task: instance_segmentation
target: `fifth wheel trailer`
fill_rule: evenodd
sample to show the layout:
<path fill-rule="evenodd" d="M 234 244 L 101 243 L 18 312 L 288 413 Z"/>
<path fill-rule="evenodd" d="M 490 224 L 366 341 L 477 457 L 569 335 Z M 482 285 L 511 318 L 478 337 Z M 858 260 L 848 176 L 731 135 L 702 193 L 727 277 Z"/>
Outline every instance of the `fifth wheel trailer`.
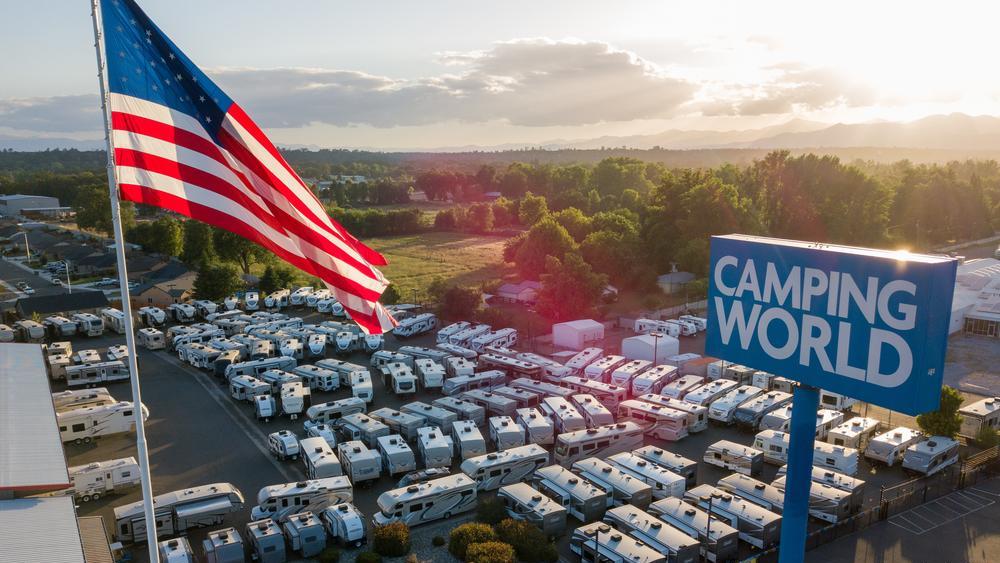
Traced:
<path fill-rule="evenodd" d="M 239 489 L 228 483 L 214 483 L 166 493 L 154 497 L 153 502 L 158 534 L 162 536 L 174 535 L 191 528 L 209 526 L 221 524 L 227 514 L 241 511 L 244 506 L 244 498 Z M 114 508 L 115 524 L 115 540 L 123 542 L 144 542 L 146 538 L 146 526 L 142 500 Z"/>

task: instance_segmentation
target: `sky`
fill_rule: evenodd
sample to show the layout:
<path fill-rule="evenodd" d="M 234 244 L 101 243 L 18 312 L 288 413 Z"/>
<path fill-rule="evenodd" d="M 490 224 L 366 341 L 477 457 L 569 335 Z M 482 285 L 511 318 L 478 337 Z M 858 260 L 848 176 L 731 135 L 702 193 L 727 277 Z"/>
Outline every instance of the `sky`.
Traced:
<path fill-rule="evenodd" d="M 763 127 L 798 119 L 826 122 L 907 121 L 942 113 L 1000 114 L 1000 74 L 990 69 L 992 56 L 1000 51 L 1000 34 L 995 33 L 998 5 L 967 2 L 792 2 L 540 1 L 469 2 L 432 0 L 363 2 L 304 0 L 140 0 L 140 5 L 163 30 L 269 133 L 276 143 L 293 146 L 381 148 L 385 149 L 542 144 L 551 141 L 654 133 L 670 129 L 735 130 Z M 81 0 L 0 1 L 0 138 L 102 138 L 90 4 Z"/>

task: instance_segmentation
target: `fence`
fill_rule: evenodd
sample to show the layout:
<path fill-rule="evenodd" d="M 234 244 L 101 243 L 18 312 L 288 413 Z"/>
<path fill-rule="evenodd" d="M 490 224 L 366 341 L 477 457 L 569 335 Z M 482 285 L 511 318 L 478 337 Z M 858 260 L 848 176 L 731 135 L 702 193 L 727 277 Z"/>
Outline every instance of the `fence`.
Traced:
<path fill-rule="evenodd" d="M 976 484 L 980 481 L 1000 475 L 1000 448 L 995 446 L 967 458 L 959 464 L 953 465 L 933 475 L 914 479 L 889 487 L 882 487 L 878 505 L 865 509 L 848 519 L 812 532 L 807 536 L 806 549 L 810 550 L 845 536 L 865 529 L 875 524 L 923 503 Z M 743 563 L 755 562 L 766 563 L 778 561 L 778 548 L 772 548 L 743 561 Z"/>

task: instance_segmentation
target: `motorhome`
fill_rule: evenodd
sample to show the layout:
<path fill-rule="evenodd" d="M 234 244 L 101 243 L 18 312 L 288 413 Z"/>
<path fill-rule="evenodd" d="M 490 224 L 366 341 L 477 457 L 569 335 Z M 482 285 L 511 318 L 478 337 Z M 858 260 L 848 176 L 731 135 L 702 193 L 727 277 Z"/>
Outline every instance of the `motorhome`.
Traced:
<path fill-rule="evenodd" d="M 393 363 L 402 363 L 410 367 L 413 367 L 413 357 L 408 355 L 398 353 L 393 351 L 385 350 L 380 350 L 372 355 L 370 359 L 370 365 L 372 369 L 378 369 Z"/>
<path fill-rule="evenodd" d="M 383 471 L 391 477 L 403 473 L 407 473 L 416 469 L 416 458 L 414 453 L 403 437 L 398 434 L 391 434 L 377 438 L 377 449 L 380 455 L 382 462 Z"/>
<path fill-rule="evenodd" d="M 508 398 L 515 401 L 518 409 L 525 408 L 533 408 L 539 406 L 542 396 L 538 393 L 527 391 L 526 390 L 505 385 L 491 390 L 494 394 Z"/>
<path fill-rule="evenodd" d="M 664 364 L 652 367 L 635 376 L 632 380 L 629 389 L 632 397 L 647 394 L 658 394 L 664 387 L 679 378 L 681 372 L 674 366 Z"/>
<path fill-rule="evenodd" d="M 390 429 L 381 421 L 361 413 L 344 414 L 340 419 L 333 421 L 333 426 L 337 432 L 339 438 L 343 441 L 360 441 L 371 448 L 377 448 L 377 438 L 390 434 Z"/>
<path fill-rule="evenodd" d="M 308 479 L 318 479 L 341 476 L 343 475 L 342 467 L 330 444 L 323 437 L 308 437 L 300 440 L 299 445 L 305 472 Z"/>
<path fill-rule="evenodd" d="M 504 396 L 480 389 L 474 389 L 458 395 L 460 399 L 474 403 L 484 408 L 487 416 L 509 416 L 514 415 L 517 408 L 517 402 Z"/>
<path fill-rule="evenodd" d="M 871 439 L 864 451 L 864 456 L 873 461 L 879 462 L 891 467 L 898 461 L 902 460 L 905 453 L 909 447 L 923 439 L 923 432 L 900 426 L 883 434 L 878 435 Z"/>
<path fill-rule="evenodd" d="M 118 401 L 103 387 L 75 390 L 68 390 L 51 394 L 55 410 L 57 414 L 87 407 L 94 407 L 118 403 Z"/>
<path fill-rule="evenodd" d="M 630 388 L 633 379 L 640 374 L 652 367 L 652 362 L 645 360 L 632 360 L 625 363 L 611 371 L 609 383 L 628 389 Z"/>
<path fill-rule="evenodd" d="M 475 389 L 489 390 L 506 384 L 506 376 L 503 371 L 492 370 L 472 374 L 474 375 L 453 377 L 445 380 L 442 387 L 442 393 L 449 396 L 455 396 Z"/>
<path fill-rule="evenodd" d="M 525 445 L 525 435 L 524 428 L 519 425 L 509 416 L 494 416 L 489 418 L 488 423 L 488 429 L 489 435 L 497 450 L 502 451 Z"/>
<path fill-rule="evenodd" d="M 460 322 L 453 323 L 442 328 L 436 333 L 436 343 L 447 343 L 450 337 L 472 326 L 470 322 L 466 321 L 458 321 Z"/>
<path fill-rule="evenodd" d="M 77 329 L 77 324 L 69 319 L 57 315 L 48 317 L 44 319 L 43 324 L 51 338 L 71 337 L 76 335 Z"/>
<path fill-rule="evenodd" d="M 539 490 L 567 509 L 569 515 L 574 517 L 583 522 L 590 522 L 601 518 L 607 510 L 611 495 L 604 489 L 581 477 L 564 467 L 556 465 L 537 468 L 534 477 Z"/>
<path fill-rule="evenodd" d="M 401 320 L 397 326 L 392 329 L 395 336 L 403 338 L 410 337 L 434 330 L 437 326 L 437 319 L 435 315 L 431 313 L 423 313 Z"/>
<path fill-rule="evenodd" d="M 286 542 L 283 531 L 280 525 L 270 518 L 266 518 L 258 521 L 249 522 L 245 528 L 248 544 L 248 549 L 251 554 L 251 559 L 260 563 L 282 563 L 286 561 Z"/>
<path fill-rule="evenodd" d="M 477 490 L 475 482 L 465 474 L 456 474 L 409 486 L 404 488 L 391 490 L 379 495 L 377 502 L 380 511 L 373 516 L 373 522 L 377 525 L 386 525 L 393 522 L 401 522 L 411 527 L 443 518 L 447 519 L 475 508 L 477 504 Z"/>
<path fill-rule="evenodd" d="M 128 366 L 119 360 L 105 362 L 91 363 L 79 365 L 68 365 L 65 369 L 65 378 L 68 387 L 91 386 L 102 383 L 128 380 L 130 376 Z"/>
<path fill-rule="evenodd" d="M 103 334 L 105 328 L 102 319 L 91 313 L 76 313 L 71 316 L 71 320 L 77 324 L 77 334 L 90 337 L 95 336 L 99 336 Z"/>
<path fill-rule="evenodd" d="M 491 326 L 484 324 L 477 324 L 455 333 L 448 337 L 448 343 L 459 346 L 472 349 L 470 345 L 472 340 L 479 336 L 491 332 Z"/>
<path fill-rule="evenodd" d="M 365 545 L 367 538 L 364 515 L 352 503 L 343 503 L 327 508 L 320 512 L 320 518 L 331 538 L 340 544 L 357 548 Z"/>
<path fill-rule="evenodd" d="M 297 364 L 296 359 L 280 356 L 276 357 L 243 362 L 233 363 L 227 366 L 224 373 L 227 380 L 239 375 L 249 375 L 263 379 L 263 375 L 269 371 L 277 371 L 288 372 L 296 368 Z"/>
<path fill-rule="evenodd" d="M 471 376 L 475 371 L 477 363 L 463 357 L 456 357 L 450 357 L 445 360 L 444 364 L 448 377 Z"/>
<path fill-rule="evenodd" d="M 652 461 L 637 455 L 632 451 L 618 453 L 606 458 L 607 462 L 649 485 L 652 489 L 652 499 L 657 500 L 668 496 L 681 497 L 687 484 L 685 478 Z"/>
<path fill-rule="evenodd" d="M 857 399 L 825 390 L 821 388 L 820 393 L 820 399 L 819 404 L 820 408 L 832 409 L 839 411 L 846 411 L 851 409 L 857 403 Z"/>
<path fill-rule="evenodd" d="M 277 522 L 285 522 L 293 515 L 305 512 L 317 513 L 328 507 L 344 502 L 353 501 L 353 488 L 350 480 L 345 475 L 326 478 L 279 484 L 262 487 L 257 494 L 257 505 L 252 508 L 250 515 L 251 519 L 256 520 L 270 518 Z"/>
<path fill-rule="evenodd" d="M 777 514 L 782 514 L 784 501 L 784 491 L 778 488 L 743 474 L 734 473 L 719 480 L 717 484 L 718 488 L 740 497 Z"/>
<path fill-rule="evenodd" d="M 485 424 L 486 417 L 484 408 L 471 402 L 462 400 L 455 397 L 442 397 L 432 401 L 432 405 L 454 412 L 457 416 L 459 421 L 463 420 L 469 421 L 475 425 L 480 426 Z"/>
<path fill-rule="evenodd" d="M 648 445 L 633 451 L 638 456 L 653 462 L 684 478 L 687 487 L 695 486 L 696 480 L 698 463 L 682 456 L 674 452 L 670 452 L 654 445 Z"/>
<path fill-rule="evenodd" d="M 737 407 L 733 419 L 739 425 L 750 428 L 756 429 L 759 425 L 761 420 L 765 415 L 790 403 L 792 399 L 792 395 L 788 393 L 777 391 L 771 391 L 748 401 Z"/>
<path fill-rule="evenodd" d="M 703 377 L 696 375 L 684 375 L 661 388 L 660 394 L 669 397 L 681 400 L 692 390 L 702 385 L 705 381 Z"/>
<path fill-rule="evenodd" d="M 228 514 L 241 511 L 244 506 L 244 498 L 239 489 L 228 483 L 214 483 L 166 493 L 155 496 L 151 501 L 154 507 L 157 533 L 160 537 L 175 535 L 191 528 L 219 525 Z M 114 507 L 115 529 L 114 537 L 117 541 L 138 543 L 146 541 L 146 525 L 143 500 Z"/>
<path fill-rule="evenodd" d="M 307 437 L 318 437 L 323 439 L 331 448 L 335 448 L 338 442 L 335 428 L 330 424 L 306 420 L 302 425 Z"/>
<path fill-rule="evenodd" d="M 545 374 L 545 370 L 543 366 L 519 359 L 488 353 L 482 353 L 478 359 L 478 370 L 497 370 L 501 371 L 511 380 L 519 378 L 526 378 L 536 380 L 541 380 Z"/>
<path fill-rule="evenodd" d="M 911 474 L 932 475 L 958 462 L 959 456 L 959 444 L 956 440 L 942 436 L 930 436 L 927 440 L 918 442 L 909 446 L 904 453 L 902 464 L 904 471 Z M 855 472 L 846 472 L 851 476 Z"/>
<path fill-rule="evenodd" d="M 458 415 L 450 410 L 418 401 L 415 401 L 410 403 L 403 405 L 398 409 L 402 412 L 412 414 L 426 419 L 427 424 L 442 428 L 446 428 L 450 427 L 451 423 L 458 420 Z"/>
<path fill-rule="evenodd" d="M 174 303 L 167 306 L 166 312 L 170 319 L 178 323 L 184 323 L 193 322 L 196 317 L 196 310 L 192 305 L 184 303 Z"/>
<path fill-rule="evenodd" d="M 722 440 L 708 446 L 702 459 L 705 463 L 751 476 L 758 475 L 763 468 L 764 454 L 761 450 L 726 440 Z"/>
<path fill-rule="evenodd" d="M 1000 398 L 989 397 L 959 408 L 959 415 L 963 418 L 959 434 L 969 439 L 976 439 L 980 431 L 984 428 L 989 428 L 1000 431 Z"/>
<path fill-rule="evenodd" d="M 809 515 L 826 522 L 835 523 L 849 518 L 854 512 L 852 493 L 814 479 L 810 481 L 809 502 Z M 785 475 L 780 475 L 773 482 L 771 486 L 783 497 L 786 491 L 787 480 Z M 737 491 L 737 494 L 755 503 L 755 500 Z M 815 467 L 814 470 L 825 471 Z"/>
<path fill-rule="evenodd" d="M 7 343 L 15 341 L 15 332 L 13 328 L 8 325 L 4 324 L 0 324 L 0 343 Z"/>
<path fill-rule="evenodd" d="M 718 379 L 704 384 L 696 388 L 692 389 L 684 396 L 683 400 L 695 405 L 707 407 L 715 401 L 735 389 L 739 387 L 738 383 L 730 380 Z"/>
<path fill-rule="evenodd" d="M 369 449 L 365 444 L 357 440 L 352 440 L 338 444 L 336 451 L 344 472 L 354 486 L 369 486 L 379 479 L 381 472 L 381 459 L 377 451 Z"/>
<path fill-rule="evenodd" d="M 608 507 L 630 504 L 642 508 L 647 507 L 652 500 L 653 488 L 643 480 L 623 470 L 616 465 L 595 457 L 590 457 L 574 462 L 571 467 L 573 471 L 610 493 Z"/>
<path fill-rule="evenodd" d="M 571 375 L 581 375 L 586 367 L 603 356 L 604 352 L 601 348 L 594 347 L 590 347 L 582 350 L 570 358 L 564 365 L 572 371 Z"/>
<path fill-rule="evenodd" d="M 682 439 L 688 435 L 688 413 L 659 405 L 638 400 L 627 400 L 618 406 L 618 418 L 649 422 L 645 430 L 648 435 L 655 438 L 670 441 L 676 441 Z"/>
<path fill-rule="evenodd" d="M 263 301 L 264 308 L 270 311 L 277 311 L 288 306 L 291 292 L 287 289 L 280 289 L 266 296 Z"/>
<path fill-rule="evenodd" d="M 259 307 L 259 291 L 252 290 L 248 291 L 244 294 L 244 308 L 248 311 L 257 311 Z"/>
<path fill-rule="evenodd" d="M 738 530 L 740 539 L 759 549 L 763 549 L 776 545 L 780 540 L 781 516 L 720 489 L 707 484 L 698 486 L 683 494 L 686 500 L 718 517 Z"/>
<path fill-rule="evenodd" d="M 509 386 L 532 392 L 544 397 L 548 396 L 561 397 L 565 399 L 574 394 L 588 391 L 577 391 L 571 388 L 546 382 L 538 381 L 526 378 L 519 378 L 510 382 Z"/>
<path fill-rule="evenodd" d="M 583 369 L 583 377 L 597 381 L 608 382 L 613 371 L 629 361 L 624 356 L 616 355 L 608 355 L 594 361 L 588 365 Z"/>
<path fill-rule="evenodd" d="M 536 408 L 520 408 L 515 413 L 515 420 L 525 431 L 525 442 L 543 445 L 550 445 L 554 443 L 555 435 L 554 425 L 551 419 L 544 415 L 541 411 Z"/>
<path fill-rule="evenodd" d="M 166 313 L 158 307 L 152 306 L 144 306 L 139 309 L 137 314 L 141 324 L 145 327 L 150 328 L 155 328 L 163 326 L 166 320 Z"/>
<path fill-rule="evenodd" d="M 333 293 L 327 288 L 321 288 L 310 292 L 305 297 L 304 305 L 308 307 L 315 309 L 320 301 L 330 299 Z"/>
<path fill-rule="evenodd" d="M 132 457 L 128 457 L 69 467 L 68 471 L 71 487 L 71 493 L 78 501 L 86 503 L 92 500 L 97 500 L 110 493 L 122 494 L 139 485 L 140 476 L 138 462 Z"/>
<path fill-rule="evenodd" d="M 678 498 L 669 497 L 650 504 L 648 512 L 681 531 L 693 539 L 699 540 L 701 554 L 707 561 L 718 562 L 736 560 L 739 552 L 739 531 L 717 517 L 701 509 Z"/>
<path fill-rule="evenodd" d="M 165 349 L 166 345 L 165 338 L 163 332 L 154 328 L 143 328 L 137 331 L 138 345 L 149 350 L 154 350 Z"/>
<path fill-rule="evenodd" d="M 732 390 L 710 403 L 708 413 L 708 418 L 728 425 L 734 422 L 736 412 L 739 407 L 745 403 L 755 399 L 764 393 L 764 389 L 750 385 L 742 385 Z"/>
<path fill-rule="evenodd" d="M 316 514 L 309 512 L 299 512 L 290 517 L 283 525 L 288 544 L 292 551 L 296 552 L 306 559 L 319 555 L 326 547 L 326 530 Z"/>
<path fill-rule="evenodd" d="M 555 536 L 560 535 L 566 530 L 567 512 L 565 508 L 555 501 L 540 492 L 527 483 L 520 482 L 500 487 L 496 497 L 503 503 L 506 513 L 510 518 L 527 522 L 536 526 L 547 536 Z"/>
<path fill-rule="evenodd" d="M 439 342 L 436 347 L 452 356 L 459 357 L 469 360 L 474 360 L 478 357 L 478 353 L 470 349 L 444 342 Z"/>
<path fill-rule="evenodd" d="M 489 332 L 476 336 L 468 342 L 467 347 L 477 352 L 483 352 L 487 346 L 502 347 L 511 347 L 517 343 L 518 335 L 516 329 L 510 328 L 503 328 L 496 331 Z"/>
<path fill-rule="evenodd" d="M 237 376 L 230 380 L 229 387 L 231 397 L 236 400 L 251 403 L 253 402 L 256 396 L 266 395 L 270 395 L 271 389 L 269 384 L 251 376 Z"/>
<path fill-rule="evenodd" d="M 559 434 L 583 430 L 587 428 L 587 423 L 585 418 L 569 400 L 561 397 L 544 397 L 540 405 L 540 410 L 553 421 L 555 432 Z"/>
<path fill-rule="evenodd" d="M 312 293 L 314 288 L 310 286 L 303 286 L 305 287 L 300 287 L 291 292 L 288 299 L 288 304 L 291 306 L 304 306 L 307 304 L 307 300 Z"/>
<path fill-rule="evenodd" d="M 577 460 L 589 457 L 598 457 L 603 459 L 610 455 L 625 451 L 634 451 L 643 445 L 644 428 L 635 422 L 627 421 L 601 427 L 582 430 L 561 434 L 557 436 L 553 452 L 553 461 L 567 468 Z"/>
<path fill-rule="evenodd" d="M 253 397 L 253 403 L 256 417 L 258 421 L 269 422 L 271 418 L 276 417 L 278 414 L 277 404 L 273 396 L 269 393 L 265 395 L 257 395 Z"/>
<path fill-rule="evenodd" d="M 570 401 L 584 417 L 587 427 L 595 427 L 615 423 L 615 418 L 611 411 L 590 394 L 578 394 L 571 396 Z"/>
<path fill-rule="evenodd" d="M 20 320 L 14 323 L 14 329 L 17 341 L 27 343 L 39 343 L 45 341 L 47 334 L 45 327 L 41 323 L 28 319 Z"/>
<path fill-rule="evenodd" d="M 457 446 L 459 459 L 465 460 L 486 454 L 486 445 L 484 437 L 475 423 L 469 420 L 459 420 L 451 424 L 451 433 L 454 442 Z"/>
<path fill-rule="evenodd" d="M 440 389 L 443 385 L 446 373 L 444 366 L 434 360 L 427 358 L 419 358 L 414 361 L 415 369 L 415 374 L 421 388 L 425 390 Z"/>
<path fill-rule="evenodd" d="M 368 413 L 368 416 L 383 423 L 389 428 L 391 432 L 402 435 L 405 440 L 412 441 L 417 438 L 417 432 L 419 428 L 427 425 L 427 419 L 421 415 L 404 412 L 390 408 L 384 407 Z"/>
<path fill-rule="evenodd" d="M 872 418 L 860 417 L 855 417 L 831 429 L 826 436 L 826 441 L 834 445 L 851 447 L 860 450 L 865 450 L 868 444 L 875 436 L 880 424 L 878 420 Z"/>
<path fill-rule="evenodd" d="M 347 398 L 316 404 L 309 407 L 306 411 L 306 415 L 310 421 L 315 421 L 325 423 L 332 422 L 348 415 L 359 413 L 364 413 L 366 409 L 366 403 L 362 400 L 355 397 Z"/>
<path fill-rule="evenodd" d="M 301 365 L 294 368 L 291 373 L 300 377 L 304 383 L 309 389 L 328 392 L 340 389 L 340 373 L 314 365 Z"/>
<path fill-rule="evenodd" d="M 642 542 L 623 532 L 614 529 L 608 524 L 601 522 L 595 522 L 574 529 L 570 539 L 570 550 L 579 557 L 582 563 L 607 562 L 623 563 L 627 562 L 642 563 L 667 563 L 667 555 L 656 551 Z"/>
<path fill-rule="evenodd" d="M 541 366 L 543 370 L 543 377 L 550 381 L 557 382 L 566 376 L 573 374 L 571 369 L 556 361 L 538 354 L 527 352 L 521 352 L 516 355 L 516 359 L 536 365 Z"/>
<path fill-rule="evenodd" d="M 666 557 L 667 561 L 674 563 L 684 562 L 689 563 L 698 563 L 700 559 L 700 542 L 678 529 L 666 523 L 639 507 L 625 505 L 610 509 L 605 515 L 603 521 L 623 533 L 639 541 L 643 545 Z"/>
<path fill-rule="evenodd" d="M 519 482 L 523 482 L 531 478 L 535 471 L 539 468 L 549 464 L 549 454 L 545 449 L 536 444 L 527 444 L 492 453 L 485 453 L 464 459 L 460 467 L 461 471 L 475 480 L 480 491 L 494 490 L 502 486 Z"/>
<path fill-rule="evenodd" d="M 690 433 L 696 433 L 708 429 L 708 410 L 705 406 L 700 406 L 680 400 L 658 394 L 648 394 L 638 396 L 635 400 L 661 406 L 667 408 L 687 414 L 687 431 Z"/>
<path fill-rule="evenodd" d="M 559 381 L 561 385 L 574 391 L 574 394 L 582 393 L 591 395 L 611 411 L 615 411 L 621 403 L 628 398 L 628 392 L 627 387 L 620 386 L 580 377 L 576 376 L 568 376 Z"/>
<path fill-rule="evenodd" d="M 439 426 L 426 426 L 418 429 L 418 449 L 425 468 L 450 468 L 454 455 L 454 446 L 452 438 L 444 434 Z"/>

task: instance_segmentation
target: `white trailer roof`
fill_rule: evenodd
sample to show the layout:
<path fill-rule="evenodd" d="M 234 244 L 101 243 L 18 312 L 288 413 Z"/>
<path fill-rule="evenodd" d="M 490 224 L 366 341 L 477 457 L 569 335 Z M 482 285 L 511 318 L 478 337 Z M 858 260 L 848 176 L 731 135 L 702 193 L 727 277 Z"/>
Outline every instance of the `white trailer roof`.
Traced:
<path fill-rule="evenodd" d="M 16 491 L 22 494 L 38 493 L 64 489 L 70 486 L 67 465 L 58 428 L 49 381 L 40 344 L 0 343 L 0 491 Z"/>
<path fill-rule="evenodd" d="M 85 563 L 83 549 L 72 496 L 46 498 L 29 498 L 0 501 L 0 530 L 3 530 L 3 541 L 0 541 L 0 561 L 57 561 L 61 563 Z"/>

